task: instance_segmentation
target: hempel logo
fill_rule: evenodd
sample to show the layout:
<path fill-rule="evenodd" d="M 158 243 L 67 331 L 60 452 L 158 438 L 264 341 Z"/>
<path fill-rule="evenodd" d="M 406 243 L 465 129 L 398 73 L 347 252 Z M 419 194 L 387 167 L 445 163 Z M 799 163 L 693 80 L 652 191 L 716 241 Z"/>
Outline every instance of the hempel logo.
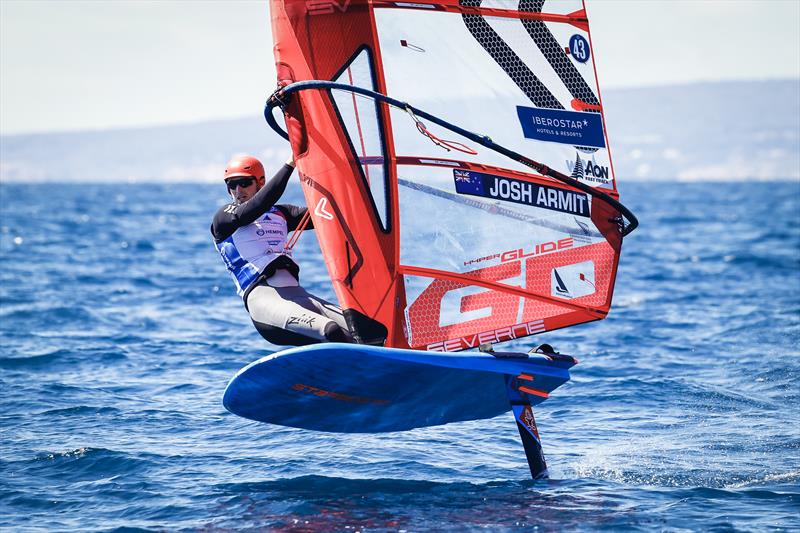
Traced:
<path fill-rule="evenodd" d="M 342 13 L 346 12 L 350 4 L 351 0 L 343 0 L 340 2 L 336 0 L 307 0 L 305 5 L 309 15 L 313 15 L 334 14 L 337 10 Z"/>

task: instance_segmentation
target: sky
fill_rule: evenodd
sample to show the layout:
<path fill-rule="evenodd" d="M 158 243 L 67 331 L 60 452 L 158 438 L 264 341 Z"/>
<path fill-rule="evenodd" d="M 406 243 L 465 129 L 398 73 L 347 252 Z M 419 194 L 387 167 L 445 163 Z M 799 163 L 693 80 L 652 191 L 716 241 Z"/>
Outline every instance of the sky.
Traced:
<path fill-rule="evenodd" d="M 188 123 L 260 114 L 265 100 L 275 85 L 271 34 L 266 1 L 90 1 L 0 0 L 0 135 L 27 133 L 102 129 Z M 586 0 L 601 90 L 709 81 L 800 78 L 800 0 Z"/>

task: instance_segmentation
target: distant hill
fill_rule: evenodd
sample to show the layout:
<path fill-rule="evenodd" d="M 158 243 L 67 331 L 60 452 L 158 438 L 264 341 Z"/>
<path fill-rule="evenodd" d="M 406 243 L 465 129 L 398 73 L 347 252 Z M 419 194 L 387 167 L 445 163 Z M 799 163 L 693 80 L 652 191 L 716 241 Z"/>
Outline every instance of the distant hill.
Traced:
<path fill-rule="evenodd" d="M 735 180 L 800 179 L 800 80 L 704 83 L 678 86 L 603 91 L 603 98 L 616 173 L 621 180 Z M 82 132 L 6 136 L 0 137 L 0 181 L 216 181 L 220 170 L 231 154 L 239 152 L 258 154 L 268 166 L 277 166 L 288 155 L 288 145 L 268 128 L 260 114 L 254 113 L 253 117 L 174 126 Z"/>
<path fill-rule="evenodd" d="M 800 179 L 800 80 L 708 83 L 668 87 L 610 91 L 603 94 L 607 125 L 616 173 L 621 179 L 676 178 L 680 180 L 737 180 Z"/>

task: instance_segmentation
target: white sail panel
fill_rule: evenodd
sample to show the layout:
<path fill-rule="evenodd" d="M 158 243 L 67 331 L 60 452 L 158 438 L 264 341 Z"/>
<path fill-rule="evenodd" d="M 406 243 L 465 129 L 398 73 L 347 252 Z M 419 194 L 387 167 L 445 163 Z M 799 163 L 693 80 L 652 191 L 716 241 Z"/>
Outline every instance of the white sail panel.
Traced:
<path fill-rule="evenodd" d="M 592 186 L 614 188 L 613 173 L 601 115 L 592 55 L 588 47 L 588 33 L 570 24 L 554 22 L 527 21 L 503 17 L 479 17 L 468 22 L 461 14 L 441 12 L 431 13 L 417 10 L 375 9 L 388 94 L 475 132 L 487 134 L 497 143 L 528 155 L 558 171 L 570 175 Z M 416 127 L 396 109 L 392 114 L 397 155 L 426 156 L 442 155 L 442 150 L 417 133 Z M 492 164 L 525 171 L 523 166 L 486 150 L 477 149 L 478 155 L 458 155 L 459 159 Z M 579 61 L 565 51 L 573 40 L 584 45 L 585 61 Z M 447 135 L 434 127 L 430 128 L 437 135 Z M 535 22 L 535 32 L 529 28 Z"/>
<path fill-rule="evenodd" d="M 553 186 L 544 186 L 491 174 L 443 167 L 402 165 L 398 167 L 400 222 L 400 247 L 402 264 L 463 273 L 510 258 L 521 248 L 524 252 L 542 254 L 602 242 L 604 238 L 591 224 L 588 195 Z M 486 194 L 495 194 L 498 198 L 459 193 L 478 174 L 488 186 Z M 517 201 L 512 201 L 512 187 L 517 183 Z M 509 196 L 508 200 L 500 199 L 501 194 Z"/>

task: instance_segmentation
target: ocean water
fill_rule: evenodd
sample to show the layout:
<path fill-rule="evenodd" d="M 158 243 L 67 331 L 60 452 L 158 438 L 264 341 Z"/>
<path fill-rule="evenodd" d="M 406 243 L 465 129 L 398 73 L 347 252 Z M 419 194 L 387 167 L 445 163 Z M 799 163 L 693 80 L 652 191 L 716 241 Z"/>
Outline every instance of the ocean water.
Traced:
<path fill-rule="evenodd" d="M 639 216 L 642 226 L 625 241 L 612 312 L 606 320 L 517 342 L 519 349 L 544 341 L 580 358 L 572 379 L 536 411 L 551 479 L 531 482 L 512 415 L 386 435 L 333 435 L 259 424 L 228 414 L 220 404 L 224 386 L 237 369 L 272 350 L 254 331 L 207 234 L 210 217 L 226 196 L 221 186 L 159 185 L 0 185 L 0 531 L 220 531 L 235 530 L 330 531 L 796 531 L 800 529 L 800 186 L 797 182 L 691 184 L 666 182 L 622 184 L 623 201 Z M 308 289 L 332 297 L 314 235 L 307 231 L 296 248 Z M 288 200 L 300 198 L 294 187 Z"/>

